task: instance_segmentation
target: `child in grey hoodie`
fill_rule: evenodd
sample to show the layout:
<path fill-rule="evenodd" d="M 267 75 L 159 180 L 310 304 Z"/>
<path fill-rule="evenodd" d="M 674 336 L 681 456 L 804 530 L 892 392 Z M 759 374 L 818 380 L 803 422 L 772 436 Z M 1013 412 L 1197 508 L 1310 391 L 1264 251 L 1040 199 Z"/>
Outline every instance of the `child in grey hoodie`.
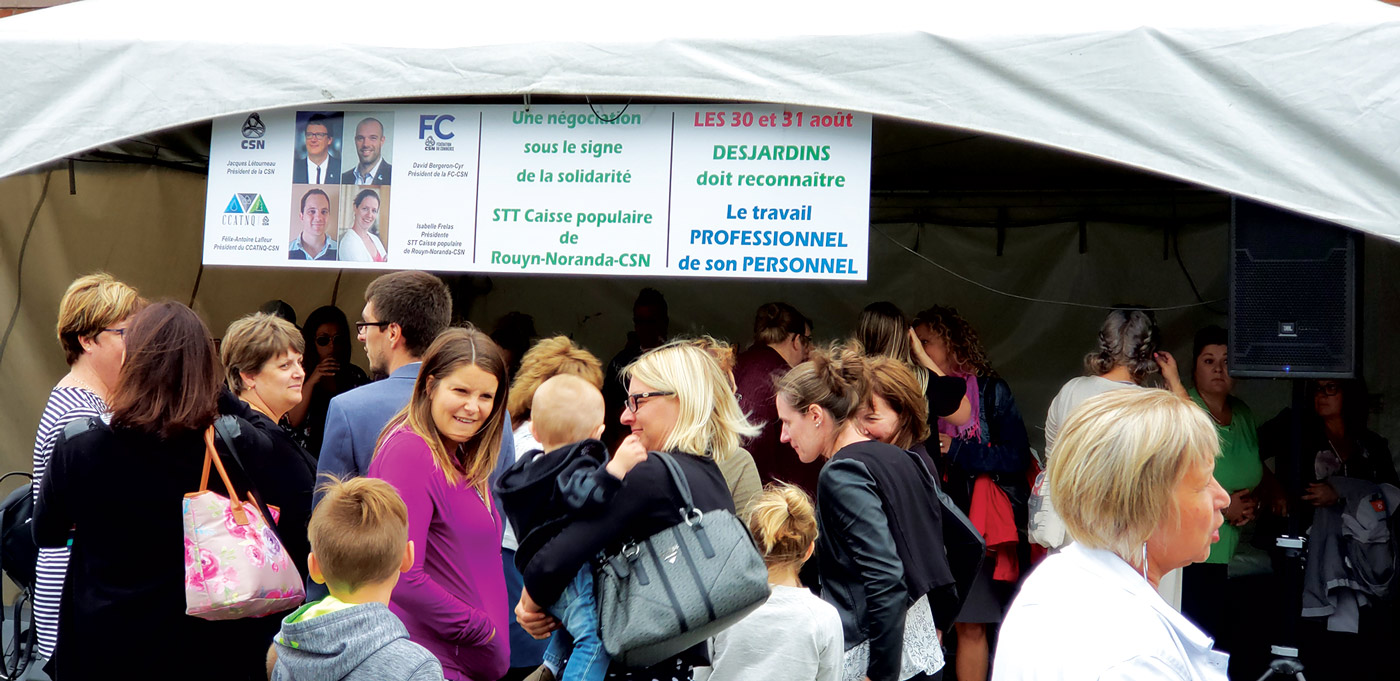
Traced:
<path fill-rule="evenodd" d="M 428 650 L 410 641 L 403 623 L 386 607 L 399 576 L 413 564 L 413 546 L 407 537 L 407 508 L 390 483 L 372 478 L 355 478 L 347 481 L 333 480 L 322 486 L 323 499 L 315 508 L 309 524 L 310 553 L 307 570 L 314 581 L 326 584 L 331 596 L 303 606 L 285 619 L 268 655 L 269 678 L 275 681 L 342 679 L 348 681 L 443 681 L 442 665 Z"/>

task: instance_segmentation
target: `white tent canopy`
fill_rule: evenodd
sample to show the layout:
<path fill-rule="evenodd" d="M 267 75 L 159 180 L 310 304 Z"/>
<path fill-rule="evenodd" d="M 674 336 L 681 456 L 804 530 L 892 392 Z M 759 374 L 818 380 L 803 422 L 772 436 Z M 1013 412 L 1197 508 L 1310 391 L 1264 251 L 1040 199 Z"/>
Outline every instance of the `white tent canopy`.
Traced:
<path fill-rule="evenodd" d="M 488 95 L 600 95 L 758 101 L 853 110 L 992 134 L 1103 159 L 1302 212 L 1392 239 L 1400 238 L 1400 60 L 1388 57 L 1400 43 L 1400 11 L 1372 0 L 1188 0 L 1173 2 L 990 0 L 983 2 L 744 3 L 732 5 L 625 2 L 443 3 L 426 0 L 315 2 L 256 0 L 190 3 L 180 0 L 92 0 L 0 20 L 0 64 L 6 65 L 6 95 L 0 99 L 0 177 L 111 142 L 225 115 L 270 108 L 358 100 Z"/>

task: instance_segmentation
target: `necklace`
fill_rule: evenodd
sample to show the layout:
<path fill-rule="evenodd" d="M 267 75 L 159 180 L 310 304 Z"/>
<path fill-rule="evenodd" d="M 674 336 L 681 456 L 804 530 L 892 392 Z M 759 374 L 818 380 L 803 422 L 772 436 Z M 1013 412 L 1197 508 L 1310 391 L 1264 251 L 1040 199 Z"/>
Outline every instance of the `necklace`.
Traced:
<path fill-rule="evenodd" d="M 69 376 L 70 380 L 80 388 L 85 390 L 101 398 L 102 394 L 85 381 L 78 377 L 75 372 L 70 372 Z"/>

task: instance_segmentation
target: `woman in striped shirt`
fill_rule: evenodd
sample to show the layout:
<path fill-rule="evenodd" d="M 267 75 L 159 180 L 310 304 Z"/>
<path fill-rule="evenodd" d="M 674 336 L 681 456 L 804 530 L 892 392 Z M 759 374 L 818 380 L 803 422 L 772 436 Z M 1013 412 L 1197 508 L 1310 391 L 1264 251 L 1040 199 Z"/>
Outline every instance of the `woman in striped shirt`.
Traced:
<path fill-rule="evenodd" d="M 109 411 L 106 401 L 117 380 L 125 352 L 124 335 L 128 320 L 144 303 L 134 289 L 103 272 L 75 279 L 61 299 L 56 333 L 64 350 L 70 370 L 53 389 L 40 419 L 33 452 L 34 490 L 36 495 L 58 436 L 67 424 L 76 420 L 103 415 Z M 34 614 L 37 633 L 38 655 L 45 660 L 53 659 L 57 641 L 59 603 L 69 556 L 68 548 L 44 548 L 39 551 L 35 590 Z"/>

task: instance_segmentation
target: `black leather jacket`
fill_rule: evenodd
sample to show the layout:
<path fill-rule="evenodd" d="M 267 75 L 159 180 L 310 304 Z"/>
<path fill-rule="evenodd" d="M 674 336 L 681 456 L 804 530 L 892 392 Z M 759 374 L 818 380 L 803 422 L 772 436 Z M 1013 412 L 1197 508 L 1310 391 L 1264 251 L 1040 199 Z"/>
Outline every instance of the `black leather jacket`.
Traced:
<path fill-rule="evenodd" d="M 871 472 L 860 461 L 838 459 L 828 462 L 821 473 L 818 488 L 818 517 L 820 530 L 816 546 L 820 564 L 821 596 L 839 610 L 847 650 L 864 641 L 870 641 L 870 660 L 866 675 L 873 681 L 897 680 L 900 672 L 906 613 L 912 602 L 925 594 L 910 594 L 904 582 L 904 568 L 888 523 L 886 510 Z M 944 631 L 950 628 L 973 577 L 979 569 L 984 547 L 980 535 L 956 509 L 943 514 L 944 547 L 928 547 L 929 554 L 947 560 L 956 582 L 928 593 L 936 625 Z M 952 502 L 943 500 L 930 500 L 947 508 Z"/>

